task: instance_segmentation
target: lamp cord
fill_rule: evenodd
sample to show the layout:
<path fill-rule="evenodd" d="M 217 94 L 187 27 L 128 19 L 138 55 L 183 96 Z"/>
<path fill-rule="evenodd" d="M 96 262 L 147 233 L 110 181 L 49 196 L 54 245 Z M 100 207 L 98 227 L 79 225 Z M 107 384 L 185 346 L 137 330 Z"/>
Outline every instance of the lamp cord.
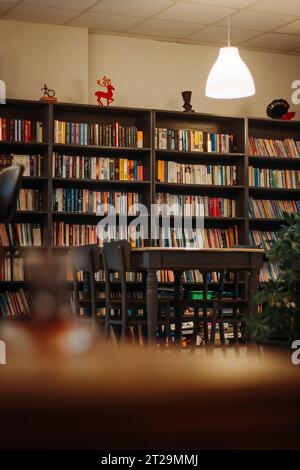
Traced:
<path fill-rule="evenodd" d="M 230 47 L 230 12 L 228 12 L 227 21 L 227 39 L 228 47 Z M 228 0 L 228 8 L 232 7 L 231 6 L 231 0 Z"/>

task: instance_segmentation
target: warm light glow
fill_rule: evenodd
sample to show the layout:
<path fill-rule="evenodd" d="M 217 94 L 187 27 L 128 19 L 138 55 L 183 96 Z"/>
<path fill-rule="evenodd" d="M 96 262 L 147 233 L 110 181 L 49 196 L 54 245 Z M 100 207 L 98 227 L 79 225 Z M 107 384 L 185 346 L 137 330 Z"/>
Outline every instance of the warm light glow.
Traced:
<path fill-rule="evenodd" d="M 251 74 L 248 68 L 241 58 L 237 47 L 224 47 L 220 49 L 218 57 L 210 72 L 207 80 L 205 93 L 207 97 L 221 99 L 234 99 L 247 97 L 255 94 L 255 85 Z"/>

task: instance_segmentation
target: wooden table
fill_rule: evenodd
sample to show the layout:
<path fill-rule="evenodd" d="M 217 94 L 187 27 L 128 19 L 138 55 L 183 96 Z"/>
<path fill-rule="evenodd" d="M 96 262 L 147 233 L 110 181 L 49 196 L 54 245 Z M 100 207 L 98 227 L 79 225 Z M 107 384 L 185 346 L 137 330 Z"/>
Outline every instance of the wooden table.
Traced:
<path fill-rule="evenodd" d="M 16 349 L 11 338 L 7 340 L 7 366 L 0 366 L 0 399 L 1 403 L 0 424 L 0 449 L 103 449 L 107 454 L 115 449 L 162 449 L 176 451 L 208 449 L 300 449 L 300 411 L 299 398 L 300 380 L 299 367 L 291 364 L 291 351 L 285 356 L 270 356 L 260 360 L 242 355 L 225 357 L 217 348 L 208 356 L 204 350 L 197 350 L 194 355 L 186 351 L 166 351 L 149 348 L 109 347 L 100 343 L 91 351 L 82 355 L 66 356 L 57 354 L 57 342 L 53 342 L 53 349 L 45 348 L 46 341 L 35 335 L 40 349 L 26 352 L 28 345 L 15 337 Z M 2 464 L 1 468 L 12 468 Z M 198 468 L 203 468 L 200 460 Z M 240 462 L 241 469 L 243 465 L 243 458 Z"/>
<path fill-rule="evenodd" d="M 132 249 L 131 256 L 131 268 L 139 270 L 145 269 L 147 273 L 146 288 L 147 318 L 149 343 L 154 342 L 156 337 L 157 319 L 158 312 L 157 305 L 158 288 L 157 283 L 157 270 L 173 270 L 175 275 L 175 296 L 178 297 L 183 281 L 182 273 L 187 270 L 214 271 L 219 271 L 224 268 L 228 269 L 245 271 L 249 273 L 248 281 L 247 285 L 248 311 L 251 312 L 256 308 L 254 300 L 254 294 L 258 288 L 258 277 L 263 261 L 264 250 L 255 248 L 230 248 L 220 249 L 174 248 L 147 247 Z"/>

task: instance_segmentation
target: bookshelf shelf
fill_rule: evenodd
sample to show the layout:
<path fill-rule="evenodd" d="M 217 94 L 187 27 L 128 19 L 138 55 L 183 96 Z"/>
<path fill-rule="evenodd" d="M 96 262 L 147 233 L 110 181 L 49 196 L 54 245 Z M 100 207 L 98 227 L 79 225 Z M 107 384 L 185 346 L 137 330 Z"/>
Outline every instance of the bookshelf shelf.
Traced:
<path fill-rule="evenodd" d="M 121 154 L 124 155 L 124 154 L 129 155 L 135 154 L 139 155 L 145 153 L 150 152 L 152 148 L 145 147 L 141 148 L 133 147 L 119 147 L 103 146 L 89 145 L 69 144 L 65 144 L 53 143 L 53 147 L 54 151 L 61 152 L 68 151 L 84 153 L 88 152 L 93 153 L 93 156 L 98 153 L 101 154 L 112 154 L 116 157 Z"/>
<path fill-rule="evenodd" d="M 249 194 L 259 199 L 261 197 L 265 199 L 265 198 L 270 197 L 270 199 L 292 199 L 292 200 L 296 199 L 300 199 L 300 188 L 296 189 L 284 188 L 277 188 L 257 187 L 249 187 Z"/>
<path fill-rule="evenodd" d="M 169 192 L 181 194 L 187 194 L 191 191 L 191 194 L 197 193 L 198 194 L 217 194 L 221 193 L 226 195 L 234 193 L 239 192 L 245 189 L 245 186 L 236 185 L 230 186 L 218 185 L 214 185 L 188 184 L 170 183 L 156 182 L 156 188 L 158 192 Z"/>

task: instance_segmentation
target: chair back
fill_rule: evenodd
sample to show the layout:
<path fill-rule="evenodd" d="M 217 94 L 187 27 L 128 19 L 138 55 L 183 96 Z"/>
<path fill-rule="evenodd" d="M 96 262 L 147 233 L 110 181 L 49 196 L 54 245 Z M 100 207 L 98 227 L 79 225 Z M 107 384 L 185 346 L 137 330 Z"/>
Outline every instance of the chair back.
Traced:
<path fill-rule="evenodd" d="M 0 223 L 10 223 L 12 220 L 15 214 L 17 204 L 17 200 L 22 178 L 24 171 L 24 167 L 21 165 L 16 165 L 6 169 L 0 173 Z"/>
<path fill-rule="evenodd" d="M 117 241 L 104 243 L 103 250 L 103 263 L 108 272 L 116 272 L 125 273 L 130 270 L 130 256 L 131 248 L 130 243 L 126 240 Z"/>
<path fill-rule="evenodd" d="M 92 273 L 98 272 L 101 268 L 100 262 L 101 258 L 101 252 L 100 247 L 94 244 L 92 245 L 88 245 L 71 248 L 71 252 L 73 271 L 77 273 L 81 271 Z"/>

